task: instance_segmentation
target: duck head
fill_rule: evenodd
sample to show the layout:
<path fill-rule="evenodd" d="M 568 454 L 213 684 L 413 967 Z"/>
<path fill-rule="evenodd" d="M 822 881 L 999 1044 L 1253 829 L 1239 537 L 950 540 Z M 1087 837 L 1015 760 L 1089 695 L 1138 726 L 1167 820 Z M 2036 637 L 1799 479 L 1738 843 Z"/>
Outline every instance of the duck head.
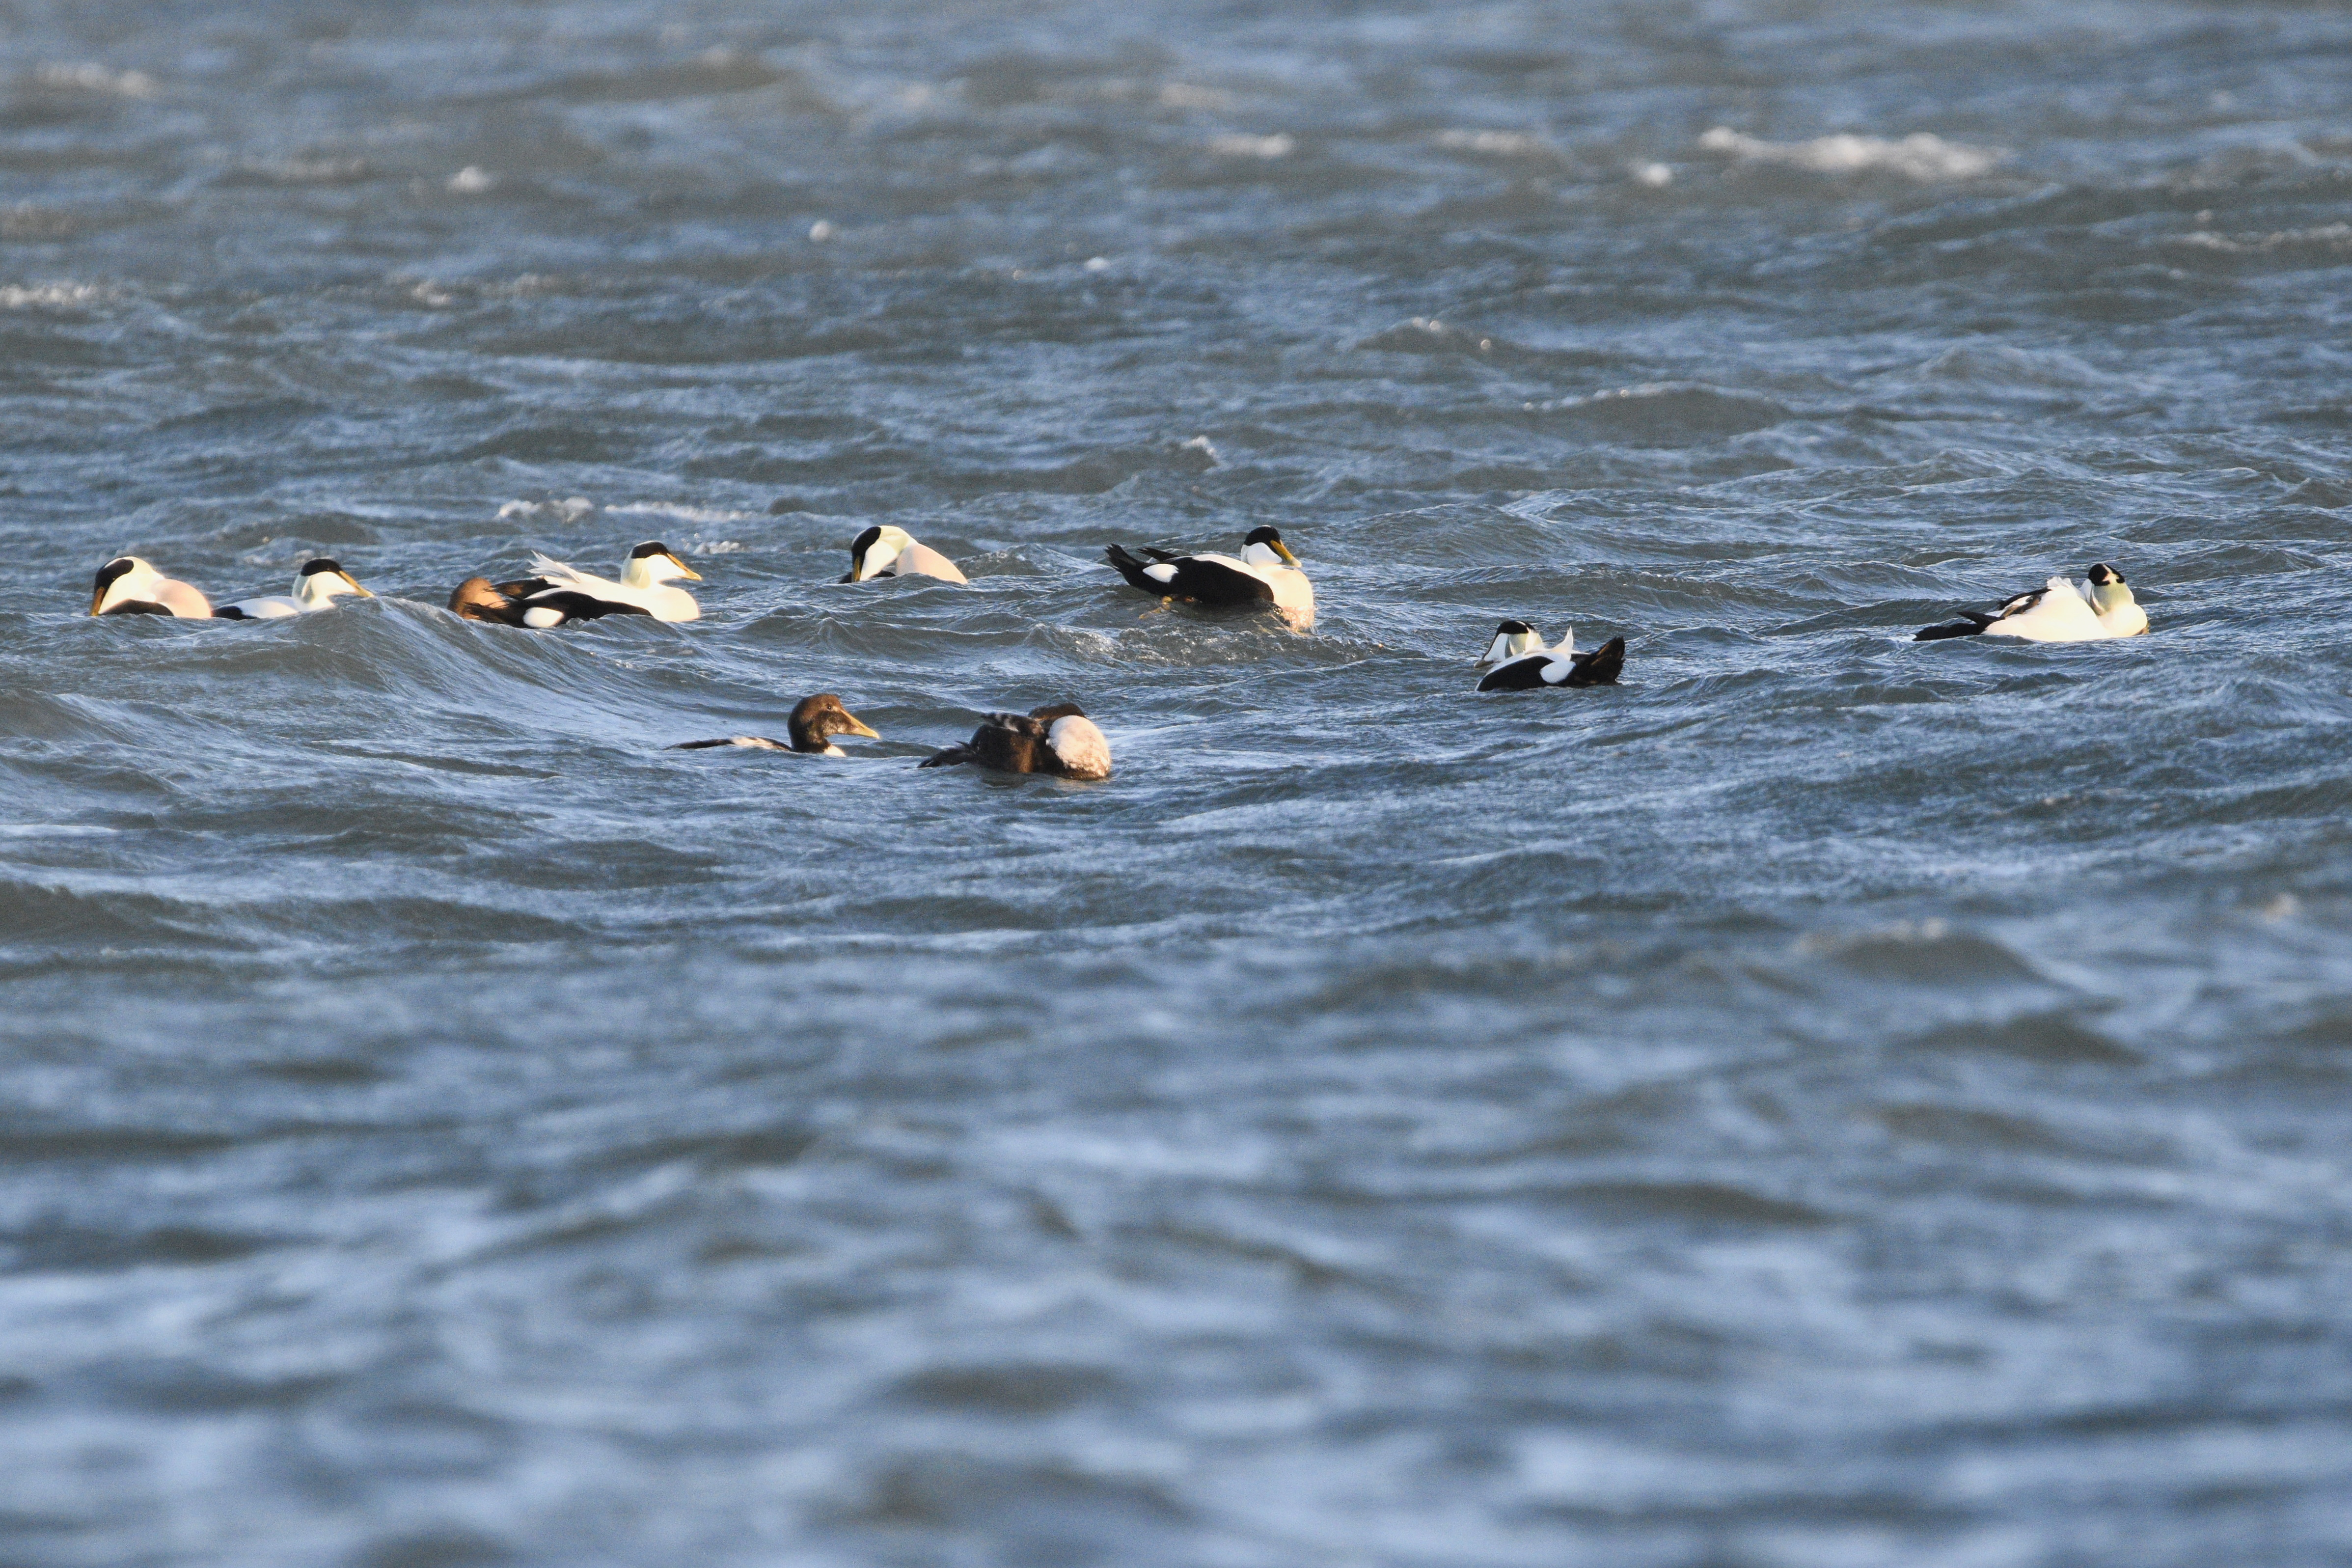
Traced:
<path fill-rule="evenodd" d="M 892 525 L 868 526 L 851 543 L 852 569 L 846 581 L 862 582 L 885 572 L 916 542 L 905 530 Z"/>
<path fill-rule="evenodd" d="M 700 581 L 700 576 L 667 545 L 659 542 L 645 542 L 634 547 L 625 564 L 621 581 L 631 588 L 649 588 L 677 578 Z"/>
<path fill-rule="evenodd" d="M 1475 662 L 1480 665 L 1496 664 L 1532 652 L 1544 650 L 1544 645 L 1538 633 L 1528 623 L 1516 619 L 1506 619 L 1499 624 L 1492 640 Z"/>
<path fill-rule="evenodd" d="M 163 576 L 148 563 L 138 557 L 123 556 L 113 559 L 99 568 L 95 575 L 90 613 L 93 616 L 101 615 L 110 604 L 130 601 L 152 599 Z"/>
<path fill-rule="evenodd" d="M 845 710 L 838 694 L 824 693 L 807 697 L 796 705 L 788 721 L 788 733 L 793 752 L 844 755 L 831 742 L 834 735 L 849 734 L 879 739 L 878 733 Z"/>
<path fill-rule="evenodd" d="M 1271 527 L 1261 527 L 1252 531 L 1245 536 L 1240 558 L 1245 563 L 1257 565 L 1286 565 L 1293 568 L 1300 567 L 1297 559 L 1285 544 L 1276 530 Z"/>
<path fill-rule="evenodd" d="M 2095 611 L 2104 614 L 2112 609 L 2133 602 L 2134 596 L 2121 574 L 2106 563 L 2099 562 L 2092 566 L 2087 574 L 2093 605 Z"/>
<path fill-rule="evenodd" d="M 316 558 L 304 564 L 295 581 L 295 596 L 308 608 L 322 607 L 336 597 L 350 595 L 369 597 L 374 596 L 335 561 L 328 558 Z"/>

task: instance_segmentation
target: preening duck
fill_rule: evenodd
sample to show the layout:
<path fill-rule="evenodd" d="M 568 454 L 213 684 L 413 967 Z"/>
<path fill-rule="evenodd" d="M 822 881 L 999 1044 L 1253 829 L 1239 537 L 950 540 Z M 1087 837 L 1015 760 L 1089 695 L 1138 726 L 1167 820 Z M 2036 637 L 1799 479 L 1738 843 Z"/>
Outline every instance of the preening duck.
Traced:
<path fill-rule="evenodd" d="M 1097 781 L 1110 777 L 1112 763 L 1108 740 L 1076 703 L 1066 702 L 1035 708 L 1027 716 L 1001 712 L 988 714 L 968 742 L 939 751 L 919 765 L 923 769 L 968 763 L 1001 772 L 1039 773 L 1075 780 Z"/>
<path fill-rule="evenodd" d="M 1622 637 L 1613 637 L 1591 653 L 1575 654 L 1572 626 L 1557 645 L 1547 648 L 1536 629 L 1523 620 L 1503 620 L 1477 664 L 1495 666 L 1479 682 L 1477 691 L 1574 688 L 1616 683 L 1624 666 L 1625 646 Z"/>
<path fill-rule="evenodd" d="M 1959 620 L 1926 627 L 1915 634 L 1915 642 L 1975 636 L 2011 637 L 2036 642 L 2065 642 L 2110 639 L 2146 633 L 2148 620 L 2120 574 L 2103 562 L 2093 566 L 2082 589 L 2063 576 L 2052 577 L 2043 588 L 2020 594 L 1994 612 L 1961 611 Z"/>
<path fill-rule="evenodd" d="M 280 618 L 330 608 L 335 597 L 352 595 L 374 596 L 333 559 L 317 558 L 304 564 L 298 574 L 291 595 L 267 595 L 238 601 L 215 608 L 215 618 L 233 619 Z"/>
<path fill-rule="evenodd" d="M 462 617 L 541 629 L 610 615 L 639 615 L 667 622 L 693 621 L 700 616 L 699 605 L 687 590 L 668 585 L 674 578 L 702 579 L 663 542 L 647 541 L 633 548 L 618 582 L 590 574 L 539 553 L 532 556 L 530 577 L 495 585 L 484 577 L 468 578 L 453 592 L 448 607 Z"/>
<path fill-rule="evenodd" d="M 879 739 L 878 733 L 845 710 L 838 695 L 824 692 L 803 699 L 794 707 L 787 724 L 788 741 L 780 742 L 770 738 L 747 735 L 678 743 L 667 749 L 687 750 L 739 747 L 840 758 L 848 754 L 832 742 L 832 736 L 848 734 Z"/>
<path fill-rule="evenodd" d="M 1273 527 L 1259 527 L 1246 534 L 1239 558 L 1211 552 L 1181 555 L 1146 547 L 1139 556 L 1116 544 L 1107 547 L 1105 559 L 1133 586 L 1163 600 L 1179 599 L 1218 609 L 1274 609 L 1302 631 L 1312 625 L 1315 610 L 1313 589 L 1297 559 Z"/>
<path fill-rule="evenodd" d="M 90 613 L 93 616 L 117 615 L 153 615 L 185 618 L 211 618 L 215 611 L 204 595 L 186 583 L 165 577 L 142 558 L 121 556 L 108 562 L 96 572 Z"/>
<path fill-rule="evenodd" d="M 850 546 L 853 568 L 840 582 L 854 583 L 884 576 L 920 575 L 955 584 L 969 582 L 964 574 L 943 554 L 919 542 L 904 530 L 892 525 L 870 526 L 858 534 Z"/>

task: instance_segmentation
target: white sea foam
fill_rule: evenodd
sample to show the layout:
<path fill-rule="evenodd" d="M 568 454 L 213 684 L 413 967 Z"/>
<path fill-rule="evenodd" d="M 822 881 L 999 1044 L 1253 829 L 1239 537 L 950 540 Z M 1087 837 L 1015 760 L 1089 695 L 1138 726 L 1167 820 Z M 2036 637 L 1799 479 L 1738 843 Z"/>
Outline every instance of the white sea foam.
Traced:
<path fill-rule="evenodd" d="M 1697 139 L 1700 148 L 1747 162 L 1775 163 L 1830 174 L 1888 172 L 1923 182 L 1975 178 L 1990 171 L 2009 155 L 2003 150 L 1948 142 L 1931 133 L 1915 133 L 1895 140 L 1849 133 L 1833 134 L 1801 142 L 1774 142 L 1718 125 Z"/>
<path fill-rule="evenodd" d="M 64 63 L 58 62 L 40 65 L 35 72 L 36 80 L 45 88 L 100 92 L 137 99 L 152 98 L 157 89 L 153 79 L 138 70 L 115 71 L 94 62 Z"/>
<path fill-rule="evenodd" d="M 1528 157 L 1558 156 L 1558 149 L 1548 141 L 1528 133 L 1498 130 L 1449 129 L 1438 132 L 1433 139 L 1434 144 L 1443 149 L 1500 157 Z"/>
<path fill-rule="evenodd" d="M 1265 135 L 1233 133 L 1222 134 L 1213 138 L 1209 144 L 1211 151 L 1222 156 L 1274 160 L 1286 157 L 1296 150 L 1297 142 L 1288 133 L 1277 133 Z"/>
<path fill-rule="evenodd" d="M 469 164 L 449 177 L 446 185 L 451 192 L 462 195 L 480 195 L 494 189 L 499 182 L 497 176 L 478 166 Z"/>
<path fill-rule="evenodd" d="M 2352 250 L 2352 223 L 2340 222 L 2315 227 L 2278 231 L 2264 235 L 2227 236 L 2199 230 L 2175 237 L 2174 244 L 2228 254 L 2254 254 L 2305 247 L 2336 251 Z"/>
<path fill-rule="evenodd" d="M 95 302 L 106 297 L 108 290 L 92 284 L 69 280 L 32 286 L 0 285 L 0 309 L 16 310 L 45 307 L 74 307 Z"/>
<path fill-rule="evenodd" d="M 595 503 L 583 497 L 574 497 L 566 499 L 551 498 L 541 500 L 514 500 L 502 504 L 495 516 L 499 521 L 517 519 L 551 519 L 565 522 L 574 521 L 596 510 Z"/>
<path fill-rule="evenodd" d="M 734 510 L 699 507 L 685 503 L 649 501 L 635 501 L 602 509 L 609 515 L 654 515 L 671 516 L 696 522 L 715 523 L 752 521 L 763 517 L 763 513 Z"/>

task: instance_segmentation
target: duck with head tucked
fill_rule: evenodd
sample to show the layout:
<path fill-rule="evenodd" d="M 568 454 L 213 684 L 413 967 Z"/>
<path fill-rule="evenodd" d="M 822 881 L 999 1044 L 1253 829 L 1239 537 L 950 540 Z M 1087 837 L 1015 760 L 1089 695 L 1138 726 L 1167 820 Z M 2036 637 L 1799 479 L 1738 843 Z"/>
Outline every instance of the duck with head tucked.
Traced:
<path fill-rule="evenodd" d="M 862 531 L 851 543 L 852 570 L 839 581 L 854 584 L 880 577 L 922 576 L 956 584 L 967 584 L 967 576 L 946 556 L 915 540 L 906 530 L 891 525 L 875 525 Z"/>
<path fill-rule="evenodd" d="M 133 556 L 120 556 L 103 564 L 95 574 L 90 616 L 151 615 L 184 618 L 213 618 L 214 611 L 208 599 L 189 584 L 165 577 L 145 560 Z"/>

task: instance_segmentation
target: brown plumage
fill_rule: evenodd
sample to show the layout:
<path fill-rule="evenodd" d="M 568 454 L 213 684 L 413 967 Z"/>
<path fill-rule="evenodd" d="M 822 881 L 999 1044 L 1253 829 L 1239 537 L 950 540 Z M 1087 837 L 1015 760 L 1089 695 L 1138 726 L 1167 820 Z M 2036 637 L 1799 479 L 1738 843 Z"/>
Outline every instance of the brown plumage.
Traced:
<path fill-rule="evenodd" d="M 967 742 L 941 750 L 919 764 L 923 768 L 971 764 L 1000 772 L 1034 773 L 1095 782 L 1110 776 L 1111 762 L 1108 741 L 1077 704 L 1066 702 L 1039 707 L 1027 715 L 991 712 Z"/>
<path fill-rule="evenodd" d="M 846 710 L 837 694 L 823 693 L 808 697 L 797 704 L 788 721 L 788 742 L 747 735 L 677 743 L 667 749 L 705 749 L 730 746 L 835 756 L 846 755 L 830 741 L 833 736 L 845 733 L 877 739 L 879 734 Z"/>

